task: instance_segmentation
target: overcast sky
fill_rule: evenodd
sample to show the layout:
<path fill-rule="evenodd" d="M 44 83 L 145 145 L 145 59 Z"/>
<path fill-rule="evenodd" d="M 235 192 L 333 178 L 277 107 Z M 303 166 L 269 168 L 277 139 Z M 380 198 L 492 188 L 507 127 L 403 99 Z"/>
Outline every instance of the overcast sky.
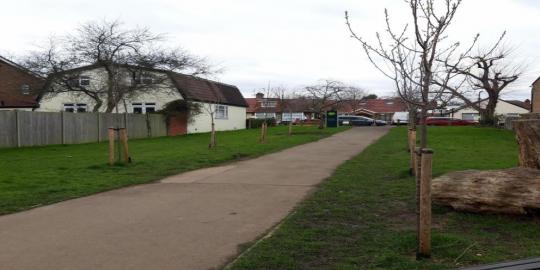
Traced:
<path fill-rule="evenodd" d="M 221 81 L 237 85 L 248 98 L 258 89 L 266 87 L 268 83 L 294 88 L 313 83 L 320 79 L 336 79 L 362 87 L 381 96 L 392 96 L 394 92 L 391 82 L 380 74 L 368 61 L 358 43 L 351 39 L 345 26 L 344 11 L 349 10 L 357 34 L 370 37 L 384 28 L 383 8 L 388 8 L 397 25 L 410 18 L 406 4 L 401 0 L 190 0 L 131 0 L 127 1 L 97 0 L 88 1 L 74 0 L 18 0 L 14 1 L 3 1 L 0 19 L 0 53 L 7 56 L 23 54 L 41 43 L 52 34 L 60 35 L 72 30 L 84 22 L 106 19 L 110 20 L 119 19 L 129 26 L 148 26 L 154 33 L 166 33 L 171 46 L 181 46 L 195 54 L 207 57 L 214 63 L 224 68 L 224 72 L 216 78 Z M 464 0 L 449 34 L 449 39 L 467 42 L 477 33 L 481 33 L 481 40 L 485 45 L 495 41 L 503 30 L 508 30 L 508 43 L 515 48 L 514 56 L 517 62 L 526 65 L 525 75 L 507 92 L 506 97 L 524 99 L 529 97 L 531 84 L 540 74 L 540 0 Z"/>

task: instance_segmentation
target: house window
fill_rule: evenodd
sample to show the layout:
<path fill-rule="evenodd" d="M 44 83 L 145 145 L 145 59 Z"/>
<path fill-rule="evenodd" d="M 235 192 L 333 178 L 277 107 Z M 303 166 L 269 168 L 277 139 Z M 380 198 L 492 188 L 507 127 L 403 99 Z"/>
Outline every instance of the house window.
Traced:
<path fill-rule="evenodd" d="M 72 113 L 76 112 L 78 113 L 87 112 L 87 104 L 81 103 L 65 103 L 64 106 L 64 111 L 67 112 L 72 112 Z"/>
<path fill-rule="evenodd" d="M 274 113 L 255 113 L 255 117 L 258 119 L 267 119 L 276 118 L 276 114 Z"/>
<path fill-rule="evenodd" d="M 290 113 L 284 112 L 282 115 L 282 121 L 286 121 L 286 122 L 290 121 L 305 120 L 306 118 L 304 114 L 305 113 L 300 112 L 296 112 Z"/>
<path fill-rule="evenodd" d="M 277 106 L 277 101 L 269 100 L 265 100 L 261 102 L 261 107 L 266 108 L 273 108 Z"/>
<path fill-rule="evenodd" d="M 143 84 L 147 85 L 155 83 L 154 82 L 154 78 L 149 74 L 142 74 L 134 78 L 134 84 L 138 85 Z"/>
<path fill-rule="evenodd" d="M 141 114 L 146 113 L 151 113 L 156 111 L 156 103 L 154 102 L 135 102 L 137 103 L 132 103 L 133 111 L 133 113 Z"/>
<path fill-rule="evenodd" d="M 89 86 L 90 84 L 90 77 L 88 76 L 79 76 L 79 77 L 72 79 L 70 83 L 72 87 L 73 86 L 78 87 L 85 86 Z"/>
<path fill-rule="evenodd" d="M 215 105 L 217 106 L 216 109 L 215 118 L 218 119 L 227 119 L 228 117 L 228 106 L 224 105 Z"/>
<path fill-rule="evenodd" d="M 479 113 L 463 113 L 462 116 L 462 120 L 477 121 L 480 119 Z"/>
<path fill-rule="evenodd" d="M 30 93 L 31 87 L 27 84 L 23 84 L 21 87 L 21 93 L 24 95 L 29 95 Z"/>

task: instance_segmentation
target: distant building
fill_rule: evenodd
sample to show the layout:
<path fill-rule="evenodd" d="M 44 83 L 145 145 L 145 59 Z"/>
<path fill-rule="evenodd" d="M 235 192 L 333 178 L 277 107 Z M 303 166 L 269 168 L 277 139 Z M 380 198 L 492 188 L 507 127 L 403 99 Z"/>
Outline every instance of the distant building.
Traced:
<path fill-rule="evenodd" d="M 33 73 L 21 66 L 5 58 L 0 56 L 0 110 L 32 110 L 38 107 L 37 98 L 45 83 L 45 79 Z"/>
<path fill-rule="evenodd" d="M 530 100 L 521 101 L 517 100 L 505 100 L 499 99 L 496 106 L 495 111 L 495 115 L 505 117 L 513 117 L 530 112 L 531 106 Z M 480 118 L 480 113 L 475 109 L 470 106 L 465 105 L 452 109 L 448 112 L 450 117 L 466 120 L 478 121 Z M 487 98 L 483 100 L 479 101 L 481 107 L 486 106 L 487 102 Z"/>
<path fill-rule="evenodd" d="M 540 113 L 540 76 L 538 79 L 534 81 L 532 85 L 531 98 L 531 103 L 532 105 L 531 112 L 536 113 Z"/>

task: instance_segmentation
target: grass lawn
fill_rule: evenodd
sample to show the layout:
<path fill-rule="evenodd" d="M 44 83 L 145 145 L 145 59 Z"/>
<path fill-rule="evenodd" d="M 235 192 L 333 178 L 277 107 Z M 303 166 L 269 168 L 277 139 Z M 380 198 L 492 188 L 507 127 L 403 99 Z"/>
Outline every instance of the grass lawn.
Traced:
<path fill-rule="evenodd" d="M 76 145 L 65 145 L 11 149 L 0 149 L 0 214 L 5 214 L 81 196 L 125 186 L 153 181 L 173 174 L 272 152 L 329 136 L 346 128 L 329 129 L 319 130 L 315 127 L 294 127 L 294 136 L 287 136 L 287 126 L 269 128 L 267 142 L 263 144 L 258 143 L 260 129 L 223 132 L 217 134 L 217 148 L 211 150 L 207 148 L 209 141 L 209 134 L 196 134 L 177 137 L 132 140 L 129 144 L 130 154 L 135 162 L 126 166 L 108 166 L 108 142 Z"/>
<path fill-rule="evenodd" d="M 406 150 L 406 128 L 394 128 L 385 136 L 358 156 L 341 166 L 330 179 L 297 208 L 272 236 L 260 242 L 234 264 L 233 269 L 451 269 L 465 266 L 535 256 L 540 256 L 540 218 L 493 215 L 480 215 L 454 212 L 450 209 L 438 206 L 434 206 L 434 219 L 432 260 L 415 261 L 416 238 L 415 227 L 415 180 L 408 176 L 408 154 Z M 508 131 L 474 127 L 432 127 L 430 131 L 430 145 L 434 150 L 434 176 L 452 171 L 467 169 L 493 169 L 517 166 L 517 145 L 512 133 Z"/>

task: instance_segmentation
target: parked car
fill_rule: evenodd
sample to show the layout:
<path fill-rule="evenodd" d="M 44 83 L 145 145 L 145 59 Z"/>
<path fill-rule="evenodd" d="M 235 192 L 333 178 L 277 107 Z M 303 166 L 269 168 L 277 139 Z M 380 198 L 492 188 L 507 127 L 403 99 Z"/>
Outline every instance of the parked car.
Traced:
<path fill-rule="evenodd" d="M 458 119 L 457 118 L 445 117 L 427 117 L 426 119 L 426 123 L 427 125 L 440 126 L 462 126 L 475 125 L 476 123 L 475 121 Z"/>
<path fill-rule="evenodd" d="M 392 125 L 408 124 L 409 118 L 409 112 L 395 112 L 392 118 Z"/>
<path fill-rule="evenodd" d="M 343 116 L 338 116 L 338 125 L 363 126 L 370 126 L 375 124 L 374 120 L 366 117 L 350 115 L 341 115 Z"/>
<path fill-rule="evenodd" d="M 338 116 L 338 121 L 339 125 L 363 126 L 368 126 L 375 125 L 380 126 L 385 125 L 388 123 L 386 121 L 380 120 L 375 120 L 371 118 L 363 116 L 347 115 L 341 115 L 343 116 Z"/>

